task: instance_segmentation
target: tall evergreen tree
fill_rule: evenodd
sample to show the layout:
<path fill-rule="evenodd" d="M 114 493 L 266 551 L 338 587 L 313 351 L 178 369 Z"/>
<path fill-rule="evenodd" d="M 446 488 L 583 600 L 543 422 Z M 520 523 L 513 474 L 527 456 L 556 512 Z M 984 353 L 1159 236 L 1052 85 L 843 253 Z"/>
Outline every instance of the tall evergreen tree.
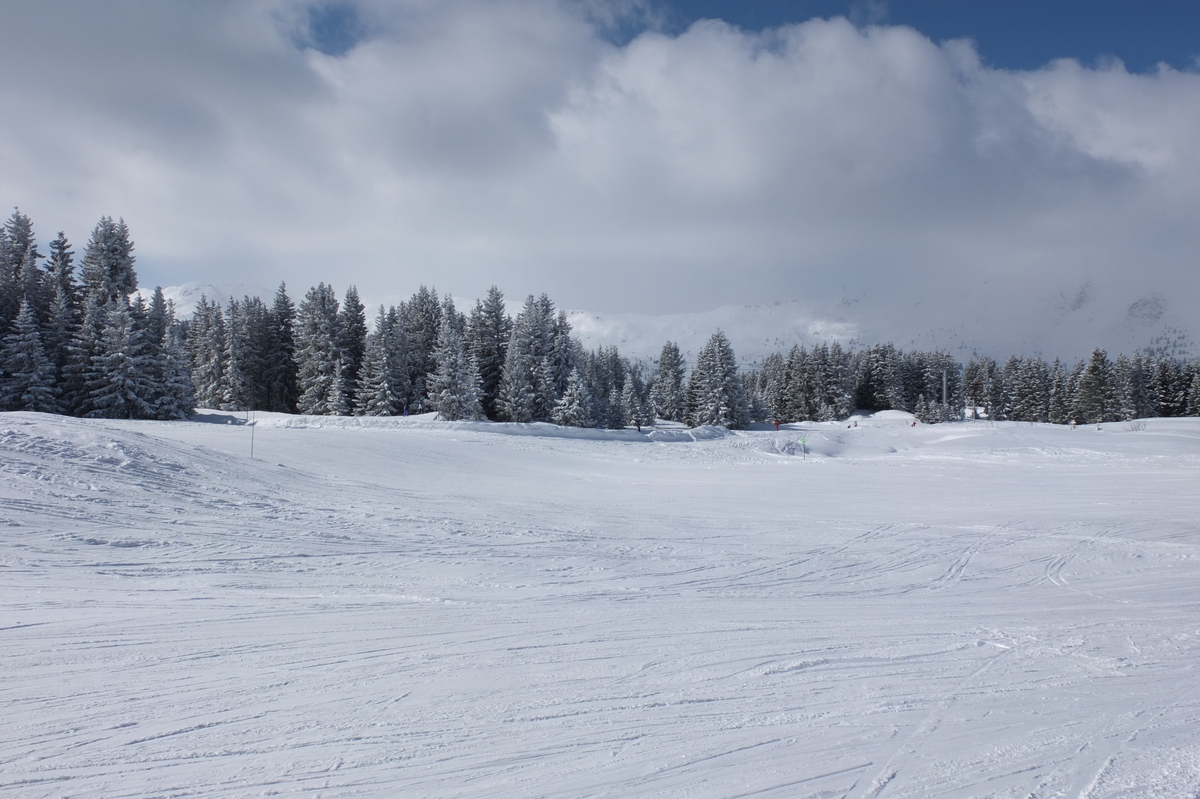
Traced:
<path fill-rule="evenodd" d="M 300 391 L 298 410 L 302 414 L 322 415 L 337 412 L 329 404 L 331 400 L 347 399 L 345 412 L 349 412 L 348 395 L 341 397 L 336 382 L 340 380 L 342 394 L 346 393 L 345 377 L 341 370 L 342 356 L 340 345 L 342 338 L 339 321 L 339 304 L 331 286 L 321 283 L 309 290 L 298 310 L 295 334 L 297 371 Z"/>
<path fill-rule="evenodd" d="M 275 412 L 292 413 L 296 411 L 298 397 L 294 334 L 295 308 L 287 293 L 285 284 L 281 282 L 277 290 L 267 319 L 268 325 L 264 377 L 267 387 L 267 409 Z"/>
<path fill-rule="evenodd" d="M 410 382 L 412 389 L 410 404 L 422 405 L 427 395 L 426 383 L 437 367 L 434 351 L 441 324 L 441 302 L 435 289 L 421 285 L 413 296 L 401 309 L 404 319 Z"/>
<path fill-rule="evenodd" d="M 349 390 L 353 393 L 357 385 L 359 372 L 365 351 L 368 330 L 365 311 L 355 286 L 350 286 L 347 290 L 340 311 L 341 348 L 343 355 L 343 369 Z"/>
<path fill-rule="evenodd" d="M 1097 348 L 1093 351 L 1087 364 L 1081 372 L 1076 389 L 1075 400 L 1078 421 L 1087 424 L 1113 420 L 1112 381 L 1112 366 L 1104 349 Z"/>
<path fill-rule="evenodd" d="M 698 357 L 696 366 L 691 375 L 688 391 L 688 424 L 693 427 L 708 425 L 724 426 L 733 429 L 745 428 L 749 421 L 749 409 L 746 394 L 737 370 L 736 358 L 731 345 L 722 331 L 716 331 Z"/>
<path fill-rule="evenodd" d="M 660 353 L 657 368 L 657 377 L 654 382 L 653 397 L 654 411 L 661 418 L 671 421 L 683 421 L 686 407 L 685 375 L 686 371 L 684 360 L 676 343 L 667 340 Z"/>
<path fill-rule="evenodd" d="M 61 230 L 49 246 L 50 254 L 46 267 L 51 283 L 70 299 L 72 306 L 77 309 L 80 301 L 79 292 L 75 277 L 74 262 L 74 254 L 69 242 Z"/>
<path fill-rule="evenodd" d="M 32 297 L 26 296 L 28 276 L 23 274 L 25 265 L 31 261 L 34 265 L 41 254 L 37 251 L 33 231 L 32 220 L 15 208 L 13 213 L 0 229 L 0 336 L 4 336 L 18 314 L 22 301 L 31 301 L 35 316 L 39 323 L 44 319 L 41 292 Z"/>
<path fill-rule="evenodd" d="M 389 316 L 381 305 L 376 319 L 374 330 L 368 337 L 355 396 L 355 414 L 367 416 L 387 416 L 396 415 L 403 409 L 405 390 L 396 384 L 398 378 L 407 378 L 407 369 L 396 369 L 392 361 L 394 351 L 389 342 L 391 333 Z"/>
<path fill-rule="evenodd" d="M 555 407 L 554 416 L 555 423 L 562 426 L 585 428 L 595 426 L 590 410 L 592 404 L 590 395 L 578 369 L 573 369 L 568 381 L 566 389 Z"/>
<path fill-rule="evenodd" d="M 144 332 L 137 324 L 133 313 L 127 304 L 110 301 L 98 354 L 92 357 L 93 370 L 88 387 L 90 409 L 86 415 L 92 417 L 126 419 L 154 419 L 158 393 L 152 379 L 153 366 L 147 349 Z"/>
<path fill-rule="evenodd" d="M 225 401 L 227 378 L 226 370 L 227 338 L 225 318 L 218 304 L 209 302 L 206 296 L 202 296 L 192 319 L 187 341 L 188 351 L 190 356 L 194 399 L 200 406 L 213 409 L 220 408 Z"/>
<path fill-rule="evenodd" d="M 552 418 L 552 410 L 557 398 L 548 402 L 549 393 L 545 385 L 547 377 L 546 356 L 549 349 L 549 331 L 544 314 L 544 307 L 530 294 L 514 322 L 498 394 L 498 402 L 501 418 L 512 422 L 546 421 Z"/>
<path fill-rule="evenodd" d="M 1150 383 L 1150 393 L 1154 415 L 1163 417 L 1182 416 L 1186 401 L 1186 393 L 1182 381 L 1182 370 L 1177 360 L 1171 357 L 1165 356 L 1159 358 L 1153 370 Z"/>
<path fill-rule="evenodd" d="M 1048 400 L 1047 420 L 1055 424 L 1065 424 L 1069 422 L 1072 404 L 1072 400 L 1069 394 L 1067 375 L 1060 361 L 1056 358 L 1050 369 L 1050 390 Z"/>
<path fill-rule="evenodd" d="M 334 374 L 329 383 L 322 410 L 323 414 L 333 416 L 350 416 L 353 407 L 349 384 L 346 378 L 340 353 L 334 364 Z"/>
<path fill-rule="evenodd" d="M 1193 417 L 1200 416 L 1200 362 L 1192 361 L 1193 368 L 1190 371 L 1190 380 L 1188 384 L 1188 395 L 1186 409 L 1186 415 Z"/>
<path fill-rule="evenodd" d="M 14 209 L 13 213 L 0 229 L 0 271 L 6 271 L 13 275 L 18 274 L 28 253 L 32 251 L 35 258 L 40 258 L 41 254 L 37 252 L 32 220 L 18 209 Z"/>
<path fill-rule="evenodd" d="M 873 411 L 894 409 L 904 410 L 903 386 L 899 367 L 897 351 L 892 344 L 870 346 L 859 354 L 855 393 L 855 402 L 857 407 Z"/>
<path fill-rule="evenodd" d="M 100 355 L 104 332 L 108 322 L 108 303 L 95 296 L 87 298 L 80 323 L 68 346 L 66 361 L 60 375 L 61 403 L 68 412 L 78 416 L 85 416 L 93 409 L 90 396 L 90 388 L 99 382 L 94 360 Z"/>
<path fill-rule="evenodd" d="M 475 363 L 480 377 L 480 401 L 487 418 L 495 420 L 500 417 L 498 399 L 507 349 L 512 333 L 512 321 L 506 313 L 502 292 L 494 284 L 489 290 L 484 300 L 477 302 L 470 316 L 466 332 L 469 352 Z"/>
<path fill-rule="evenodd" d="M 120 299 L 125 301 L 137 288 L 137 279 L 134 267 L 133 245 L 125 221 L 114 222 L 111 217 L 104 216 L 95 227 L 89 240 L 81 263 L 82 277 L 87 294 L 98 297 L 103 302 Z"/>
<path fill-rule="evenodd" d="M 479 397 L 479 375 L 463 344 L 461 322 L 449 297 L 446 297 L 440 330 L 435 351 L 437 369 L 429 384 L 429 394 L 431 407 L 438 412 L 440 418 L 449 421 L 483 419 L 483 412 Z"/>
<path fill-rule="evenodd" d="M 54 365 L 45 355 L 35 315 L 29 303 L 23 302 L 9 332 L 0 343 L 0 410 L 58 413 L 62 410 L 57 398 L 56 373 Z"/>
<path fill-rule="evenodd" d="M 193 413 L 195 404 L 189 359 L 179 325 L 171 318 L 160 346 L 162 382 L 161 390 L 156 403 L 155 418 L 163 420 L 185 419 Z"/>

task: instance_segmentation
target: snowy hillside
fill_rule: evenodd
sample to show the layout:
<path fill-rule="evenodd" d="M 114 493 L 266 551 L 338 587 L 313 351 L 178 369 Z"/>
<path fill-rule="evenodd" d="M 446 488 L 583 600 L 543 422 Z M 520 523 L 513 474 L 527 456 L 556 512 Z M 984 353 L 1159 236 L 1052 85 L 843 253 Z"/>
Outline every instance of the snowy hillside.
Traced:
<path fill-rule="evenodd" d="M 851 423 L 793 426 L 782 431 L 661 428 L 649 435 L 409 418 L 352 419 L 204 413 L 187 423 L 118 422 L 0 413 L 0 696 L 0 794 L 24 797 L 464 796 L 629 797 L 1195 797 L 1200 784 L 1200 419 L 1170 419 L 1082 428 L 975 423 L 912 427 L 908 415 L 890 412 Z"/>

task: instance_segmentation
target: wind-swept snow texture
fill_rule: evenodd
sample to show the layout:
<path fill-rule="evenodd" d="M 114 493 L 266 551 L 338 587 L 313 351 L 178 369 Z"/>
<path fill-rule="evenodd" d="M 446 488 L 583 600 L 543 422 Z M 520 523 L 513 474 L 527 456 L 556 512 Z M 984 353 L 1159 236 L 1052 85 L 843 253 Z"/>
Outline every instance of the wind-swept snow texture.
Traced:
<path fill-rule="evenodd" d="M 560 432 L 552 426 L 260 416 L 253 429 L 234 416 L 202 415 L 187 423 L 94 421 L 0 413 L 0 795 L 18 797 L 884 797 L 1194 797 L 1200 790 L 1200 420 L 1171 419 L 1081 428 L 976 423 L 912 427 L 903 413 L 773 431 Z"/>

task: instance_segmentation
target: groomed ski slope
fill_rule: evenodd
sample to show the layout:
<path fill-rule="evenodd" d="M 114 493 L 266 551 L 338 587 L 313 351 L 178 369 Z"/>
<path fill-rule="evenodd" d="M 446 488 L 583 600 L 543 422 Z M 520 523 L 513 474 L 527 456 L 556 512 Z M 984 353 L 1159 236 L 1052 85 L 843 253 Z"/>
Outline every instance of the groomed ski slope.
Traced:
<path fill-rule="evenodd" d="M 252 429 L 241 415 L 208 412 L 187 423 L 89 421 L 20 413 L 0 414 L 0 789 L 2 797 L 745 797 L 1193 797 L 1200 793 L 1200 419 L 1166 419 L 1083 428 L 976 423 L 910 427 L 906 414 L 738 433 L 661 429 L 649 435 L 411 419 L 360 420 L 259 415 Z"/>

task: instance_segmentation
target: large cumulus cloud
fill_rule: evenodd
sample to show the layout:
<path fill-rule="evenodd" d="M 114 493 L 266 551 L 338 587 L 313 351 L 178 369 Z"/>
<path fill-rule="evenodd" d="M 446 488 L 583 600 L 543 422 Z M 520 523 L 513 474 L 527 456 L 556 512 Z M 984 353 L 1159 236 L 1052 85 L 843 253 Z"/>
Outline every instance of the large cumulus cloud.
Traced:
<path fill-rule="evenodd" d="M 1116 307 L 1135 295 L 1196 292 L 1200 189 L 1200 74 L 1166 69 L 1131 75 L 1118 62 L 1092 69 L 1064 60 L 1027 73 L 983 67 L 969 41 L 935 43 L 908 27 L 856 27 L 844 19 L 818 20 L 754 34 L 706 20 L 675 36 L 649 31 L 617 46 L 604 33 L 637 5 L 532 0 L 361 2 L 354 6 L 361 41 L 340 56 L 306 46 L 310 6 L 288 0 L 253 3 L 54 2 L 9 8 L 0 38 L 5 124 L 0 130 L 0 198 L 32 214 L 44 241 L 60 226 L 79 242 L 101 214 L 122 215 L 132 224 L 145 280 L 166 284 L 190 280 L 357 284 L 367 297 L 396 300 L 423 282 L 472 297 L 495 281 L 512 294 L 546 290 L 567 306 L 664 312 L 801 297 L 832 304 L 844 301 L 897 317 L 945 313 L 1032 318 L 1087 291 Z"/>

